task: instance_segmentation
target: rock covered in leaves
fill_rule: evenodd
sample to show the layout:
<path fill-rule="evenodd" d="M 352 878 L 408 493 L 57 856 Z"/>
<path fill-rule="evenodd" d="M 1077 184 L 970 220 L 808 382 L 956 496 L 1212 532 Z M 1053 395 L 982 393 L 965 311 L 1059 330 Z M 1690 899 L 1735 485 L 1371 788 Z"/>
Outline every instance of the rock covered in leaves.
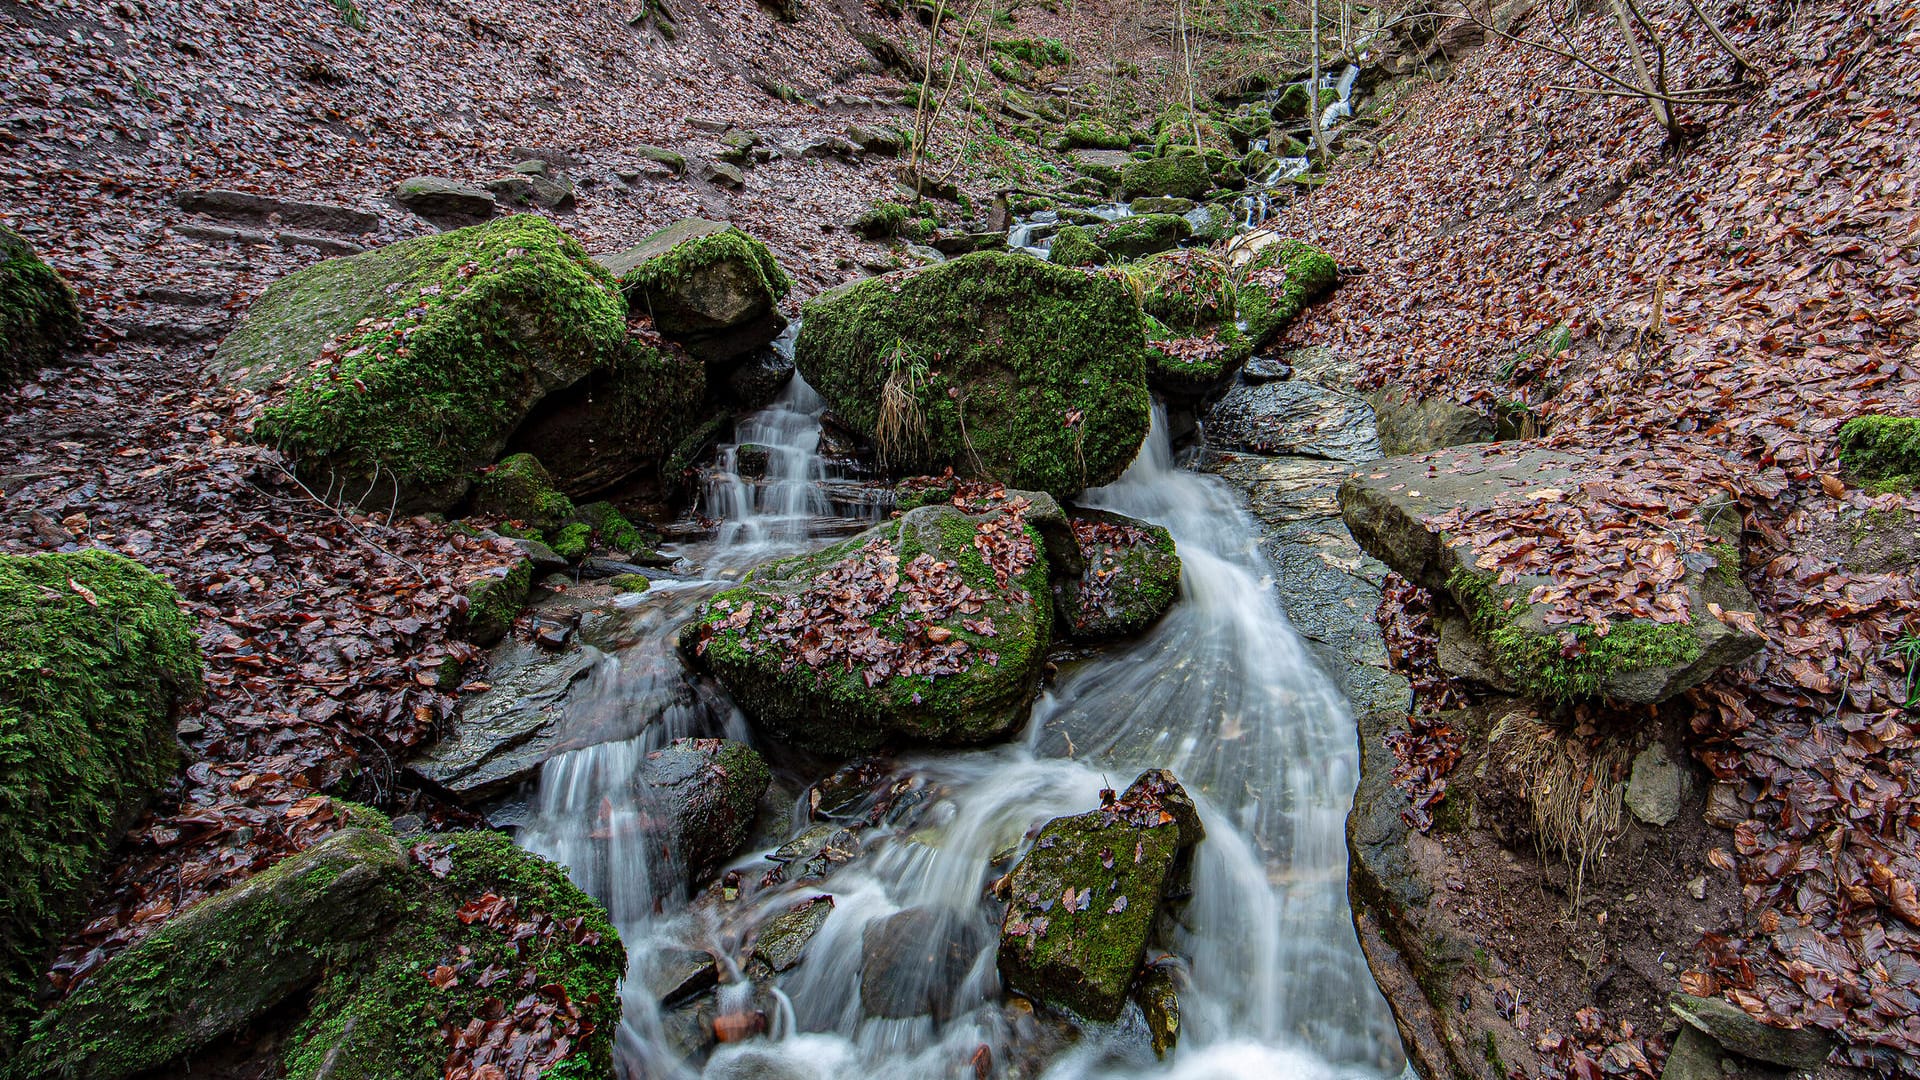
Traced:
<path fill-rule="evenodd" d="M 1167 251 L 1115 271 L 1139 285 L 1142 308 L 1148 319 L 1148 354 L 1151 362 L 1150 382 L 1164 392 L 1191 395 L 1203 394 L 1230 376 L 1252 355 L 1253 343 L 1236 325 L 1237 295 L 1232 273 L 1224 260 L 1205 250 Z"/>
<path fill-rule="evenodd" d="M 1270 341 L 1310 303 L 1335 287 L 1338 268 L 1331 257 L 1317 248 L 1264 228 L 1248 234 L 1236 243 L 1231 256 L 1237 276 L 1238 314 L 1256 347 Z"/>
<path fill-rule="evenodd" d="M 254 439 L 280 448 L 320 485 L 339 484 L 355 499 L 407 509 L 447 509 L 464 493 L 477 470 L 493 461 L 531 413 L 550 398 L 593 377 L 604 398 L 618 399 L 625 432 L 635 438 L 684 421 L 687 405 L 673 395 L 654 400 L 647 354 L 628 341 L 624 304 L 613 282 L 574 241 L 541 217 L 519 216 L 395 244 L 349 258 L 329 260 L 275 282 L 213 356 L 209 367 L 230 385 L 261 396 L 249 428 Z"/>
<path fill-rule="evenodd" d="M 1204 838 L 1192 801 L 1167 772 L 1146 772 L 1118 800 L 1106 791 L 1101 808 L 1086 814 L 1049 820 L 1007 880 L 1009 903 L 1002 925 L 998 956 L 999 973 L 1009 989 L 1096 1020 L 1112 1020 L 1119 1014 L 1143 957 L 1180 853 Z"/>
<path fill-rule="evenodd" d="M 22 237 L 0 224 L 0 387 L 53 362 L 62 350 L 79 336 L 82 322 L 74 292 L 61 275 L 42 261 Z"/>
<path fill-rule="evenodd" d="M 179 767 L 173 727 L 178 707 L 201 692 L 202 670 L 195 632 L 166 581 L 125 557 L 96 550 L 28 556 L 0 555 L 0 966 L 0 1049 L 11 1048 L 15 1026 L 28 1009 L 52 944 L 78 917 L 86 886 L 146 802 Z"/>
<path fill-rule="evenodd" d="M 787 324 L 777 307 L 792 283 L 765 244 L 730 225 L 701 219 L 686 219 L 654 233 L 635 246 L 599 260 L 619 281 L 634 312 L 650 316 L 660 331 L 711 364 L 740 358 L 774 339 Z"/>
<path fill-rule="evenodd" d="M 1033 502 L 1017 492 L 1002 502 L 971 513 L 947 504 L 921 507 L 814 555 L 777 561 L 755 568 L 743 585 L 714 596 L 682 631 L 682 646 L 721 680 L 757 724 L 775 736 L 819 752 L 848 755 L 894 741 L 973 743 L 998 737 L 1024 723 L 1049 643 L 1052 616 L 1042 536 L 1026 518 Z"/>
<path fill-rule="evenodd" d="M 733 855 L 750 832 L 759 800 L 771 782 L 771 774 L 758 753 L 744 744 L 722 739 L 680 739 L 649 755 L 635 780 L 640 802 L 660 824 L 649 828 L 675 872 L 653 874 L 653 886 L 657 895 L 672 895 L 684 884 L 703 884 Z"/>
<path fill-rule="evenodd" d="M 883 459 L 898 473 L 937 473 L 948 466 L 962 476 L 990 477 L 1013 487 L 1063 495 L 1116 479 L 1137 453 L 1150 419 L 1142 320 L 1131 293 L 1117 281 L 1020 255 L 982 252 L 921 270 L 870 279 L 827 293 L 807 304 L 795 354 L 800 372 L 850 426 L 879 444 Z"/>
<path fill-rule="evenodd" d="M 1738 515 L 1724 505 L 1672 505 L 1656 492 L 1632 489 L 1614 476 L 1613 463 L 1595 464 L 1565 451 L 1501 442 L 1372 462 L 1341 485 L 1339 496 L 1344 519 L 1361 546 L 1411 580 L 1448 598 L 1460 617 L 1442 624 L 1441 662 L 1462 673 L 1551 700 L 1604 696 L 1623 703 L 1646 704 L 1667 699 L 1761 648 L 1753 598 L 1739 578 Z M 1467 645 L 1449 648 L 1449 634 L 1471 634 Z M 1474 644 L 1483 648 L 1484 664 L 1471 660 Z"/>
<path fill-rule="evenodd" d="M 1122 637 L 1141 632 L 1158 620 L 1178 597 L 1181 566 L 1172 537 L 1164 527 L 1103 511 L 1073 510 L 1068 519 L 1079 552 L 1080 573 L 1054 576 L 1055 612 L 1064 635 L 1081 641 Z"/>

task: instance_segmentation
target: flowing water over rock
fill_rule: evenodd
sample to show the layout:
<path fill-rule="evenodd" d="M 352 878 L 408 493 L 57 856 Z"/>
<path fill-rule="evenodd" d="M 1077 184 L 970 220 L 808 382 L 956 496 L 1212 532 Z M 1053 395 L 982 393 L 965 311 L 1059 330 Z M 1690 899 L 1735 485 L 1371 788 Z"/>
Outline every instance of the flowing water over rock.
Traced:
<path fill-rule="evenodd" d="M 1018 742 L 989 749 L 921 752 L 840 769 L 788 764 L 810 788 L 794 802 L 791 821 L 763 830 L 768 851 L 735 859 L 725 885 L 688 904 L 681 853 L 660 850 L 663 810 L 632 782 L 646 754 L 681 736 L 753 737 L 738 709 L 678 665 L 664 632 L 612 658 L 617 672 L 594 683 L 604 711 L 621 714 L 635 737 L 576 750 L 547 762 L 522 844 L 569 865 L 577 882 L 607 901 L 631 954 L 620 1054 L 628 1077 L 837 1080 L 856 1070 L 880 1078 L 1015 1076 L 1067 1080 L 1110 1078 L 1377 1077 L 1398 1074 L 1404 1062 L 1393 1024 L 1362 959 L 1347 908 L 1343 824 L 1358 770 L 1354 723 L 1345 698 L 1286 620 L 1252 520 L 1223 481 L 1176 467 L 1160 417 L 1128 473 L 1082 501 L 1167 526 L 1184 564 L 1181 600 L 1144 638 L 1065 664 Z M 1161 932 L 1181 1004 L 1180 1044 L 1157 1061 L 1140 1008 L 1130 1003 L 1115 1023 L 1069 1026 L 1001 995 L 994 963 L 1000 916 L 988 889 L 1039 823 L 1093 809 L 1145 768 L 1169 767 L 1195 798 L 1207 831 L 1192 868 L 1190 897 Z M 825 536 L 815 399 L 799 380 L 778 403 L 742 424 L 740 443 L 771 446 L 764 483 L 739 488 L 738 447 L 724 450 L 707 505 L 731 516 L 695 559 L 711 578 Z M 657 585 L 640 599 L 659 627 L 720 586 L 714 581 Z M 718 1018 L 730 1037 L 703 1062 L 703 1030 Z M 727 1018 L 765 1014 L 764 1032 Z M 718 995 L 682 1004 L 717 978 Z"/>

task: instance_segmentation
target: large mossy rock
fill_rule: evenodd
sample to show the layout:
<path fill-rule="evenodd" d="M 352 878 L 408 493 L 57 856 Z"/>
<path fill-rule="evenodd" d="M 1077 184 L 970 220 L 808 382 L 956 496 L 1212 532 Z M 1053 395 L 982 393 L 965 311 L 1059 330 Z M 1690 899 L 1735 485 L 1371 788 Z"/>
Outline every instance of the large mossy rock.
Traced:
<path fill-rule="evenodd" d="M 1686 621 L 1612 618 L 1604 631 L 1584 619 L 1568 619 L 1534 594 L 1552 592 L 1555 582 L 1545 574 L 1500 571 L 1481 566 L 1474 539 L 1453 534 L 1442 523 L 1451 515 L 1472 515 L 1512 508 L 1521 519 L 1532 505 L 1581 497 L 1585 482 L 1616 483 L 1614 462 L 1593 462 L 1565 450 L 1498 442 L 1372 462 L 1342 484 L 1339 494 L 1343 518 L 1361 547 L 1410 579 L 1450 601 L 1439 627 L 1441 665 L 1453 672 L 1543 699 L 1559 700 L 1603 696 L 1625 704 L 1651 704 L 1670 698 L 1759 650 L 1755 601 L 1738 577 L 1738 514 L 1725 506 L 1684 508 L 1714 542 L 1706 551 L 1673 554 L 1682 570 L 1676 589 L 1686 595 Z"/>
<path fill-rule="evenodd" d="M 1117 1018 L 1142 960 L 1180 852 L 1202 838 L 1199 819 L 1184 791 L 1164 772 L 1145 773 L 1117 800 L 1089 813 L 1048 821 L 1008 878 L 1009 903 L 1001 928 L 998 963 L 1003 982 L 1013 991 L 1099 1021 Z"/>
<path fill-rule="evenodd" d="M 1200 201 L 1214 185 L 1209 174 L 1207 159 L 1199 155 L 1181 154 L 1130 162 L 1120 169 L 1120 185 L 1131 197 L 1175 197 Z"/>
<path fill-rule="evenodd" d="M 1271 341 L 1309 303 L 1333 289 L 1337 279 L 1337 266 L 1329 255 L 1305 243 L 1268 232 L 1253 233 L 1237 245 L 1233 254 L 1238 281 L 1238 314 L 1247 335 L 1257 347 Z"/>
<path fill-rule="evenodd" d="M 0 386 L 4 386 L 53 362 L 80 334 L 82 322 L 75 294 L 61 275 L 42 261 L 22 237 L 0 224 Z"/>
<path fill-rule="evenodd" d="M 777 561 L 755 569 L 743 586 L 721 593 L 705 604 L 682 632 L 682 646 L 720 679 L 759 726 L 780 738 L 822 753 L 848 755 L 893 742 L 975 743 L 1002 736 L 1025 722 L 1049 641 L 1052 618 L 1042 536 L 1031 520 L 1035 506 L 1018 495 L 997 508 L 973 515 L 949 505 L 921 507 L 812 556 Z"/>
<path fill-rule="evenodd" d="M 1144 325 L 1132 295 L 1120 282 L 1016 254 L 976 253 L 927 269 L 866 280 L 823 295 L 807 305 L 795 355 L 800 372 L 850 426 L 879 444 L 889 466 L 902 474 L 939 472 L 949 466 L 961 475 L 989 477 L 1013 487 L 1064 495 L 1114 480 L 1134 458 L 1149 426 L 1151 401 L 1145 380 Z"/>
<path fill-rule="evenodd" d="M 220 894 L 197 903 L 111 961 L 35 1025 L 27 1058 L 46 1075 L 74 1075 L 96 1080 L 115 1080 L 155 1069 L 238 1029 L 318 980 L 329 966 L 358 958 L 401 914 L 409 874 L 394 838 L 361 829 L 347 829 Z"/>
<path fill-rule="evenodd" d="M 201 663 L 193 628 L 168 583 L 125 557 L 91 550 L 68 554 L 0 555 L 0 965 L 0 1050 L 10 1049 L 53 944 L 79 915 L 85 886 L 151 796 L 178 767 L 174 722 L 178 705 L 200 693 Z"/>
<path fill-rule="evenodd" d="M 661 823 L 655 834 L 660 850 L 677 873 L 652 875 L 656 895 L 677 893 L 682 885 L 697 887 L 708 880 L 731 858 L 751 832 L 758 803 L 771 782 L 771 773 L 758 753 L 744 744 L 725 739 L 679 739 L 648 755 L 635 781 L 640 801 L 654 821 Z"/>
<path fill-rule="evenodd" d="M 791 282 L 765 244 L 730 225 L 701 219 L 688 219 L 673 224 L 620 253 L 601 258 L 600 263 L 618 279 L 634 312 L 649 315 L 662 333 L 684 343 L 691 352 L 712 364 L 743 357 L 776 337 L 787 323 L 776 305 L 791 290 Z"/>
<path fill-rule="evenodd" d="M 1192 224 L 1182 215 L 1171 213 L 1146 213 L 1117 220 L 1095 227 L 1091 238 L 1094 244 L 1111 256 L 1122 259 L 1136 258 L 1173 249 L 1191 235 Z"/>
<path fill-rule="evenodd" d="M 1164 527 L 1104 511 L 1076 510 L 1068 516 L 1082 567 L 1079 574 L 1054 576 L 1055 612 L 1063 635 L 1077 640 L 1097 640 L 1128 636 L 1143 631 L 1159 619 L 1179 596 L 1181 564 L 1171 535 Z"/>
<path fill-rule="evenodd" d="M 446 510 L 464 493 L 476 470 L 493 462 L 537 405 L 595 375 L 623 390 L 622 405 L 635 429 L 683 407 L 675 400 L 650 409 L 645 384 L 650 375 L 628 340 L 625 305 L 612 279 L 571 239 L 542 217 L 519 216 L 395 244 L 353 257 L 326 261 L 274 283 L 216 352 L 209 365 L 227 383 L 265 395 L 251 426 L 254 439 L 279 447 L 317 481 L 339 482 L 370 505 L 398 502 L 402 510 Z"/>
<path fill-rule="evenodd" d="M 1239 369 L 1253 352 L 1254 344 L 1236 325 L 1238 297 L 1232 274 L 1224 260 L 1202 249 L 1163 252 L 1116 270 L 1138 285 L 1143 312 L 1148 316 L 1150 382 L 1164 393 L 1188 396 L 1204 395 Z"/>

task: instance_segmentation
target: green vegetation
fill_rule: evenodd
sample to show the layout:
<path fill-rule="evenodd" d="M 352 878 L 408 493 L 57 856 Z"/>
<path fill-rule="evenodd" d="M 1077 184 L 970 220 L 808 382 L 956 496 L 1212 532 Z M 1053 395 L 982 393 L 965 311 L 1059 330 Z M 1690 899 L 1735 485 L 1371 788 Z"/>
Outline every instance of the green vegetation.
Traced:
<path fill-rule="evenodd" d="M 1848 420 L 1840 429 L 1839 458 L 1842 465 L 1852 476 L 1875 485 L 1878 491 L 1905 491 L 1913 489 L 1916 477 L 1920 477 L 1920 418 L 1868 415 Z"/>
<path fill-rule="evenodd" d="M 520 453 L 504 459 L 483 475 L 474 488 L 473 507 L 476 512 L 506 522 L 515 522 L 542 533 L 558 528 L 575 516 L 575 507 L 569 498 L 554 488 L 551 475 L 532 454 Z"/>
<path fill-rule="evenodd" d="M 95 549 L 68 554 L 0 555 L 0 964 L 0 1049 L 11 1049 L 49 950 L 80 914 L 84 887 L 148 799 L 177 768 L 174 721 L 178 707 L 201 690 L 201 663 L 192 622 L 179 610 L 177 594 L 164 580 L 124 557 Z"/>
<path fill-rule="evenodd" d="M 75 295 L 63 277 L 39 259 L 24 240 L 0 224 L 0 385 L 4 385 L 53 362 L 64 348 L 80 336 L 82 322 Z"/>
<path fill-rule="evenodd" d="M 941 224 L 941 216 L 936 206 L 930 202 L 918 201 L 910 204 L 891 200 L 878 200 L 851 223 L 852 230 L 868 239 L 876 240 L 897 237 L 923 243 L 932 237 Z"/>
<path fill-rule="evenodd" d="M 1094 241 L 1092 231 L 1079 226 L 1064 226 L 1055 236 L 1049 251 L 1050 261 L 1057 265 L 1068 267 L 1104 266 L 1112 257 Z"/>
<path fill-rule="evenodd" d="M 764 243 L 734 228 L 689 237 L 662 254 L 645 259 L 620 275 L 619 284 L 628 295 L 643 300 L 648 294 L 676 292 L 701 271 L 729 261 L 753 269 L 759 287 L 774 303 L 789 294 L 793 283 Z M 680 332 L 663 324 L 663 331 Z M 658 238 L 668 230 L 663 230 L 647 240 Z"/>
<path fill-rule="evenodd" d="M 1690 663 L 1700 656 L 1700 642 L 1687 624 L 1666 624 L 1640 619 L 1616 622 L 1604 637 L 1585 624 L 1554 633 L 1518 627 L 1491 575 L 1459 569 L 1449 578 L 1448 587 L 1491 648 L 1498 668 L 1528 695 L 1545 701 L 1569 701 L 1598 695 L 1607 679 L 1616 673 Z M 1571 634 L 1571 646 L 1562 640 Z"/>
<path fill-rule="evenodd" d="M 991 51 L 1008 56 L 1034 67 L 1059 67 L 1069 65 L 1074 57 L 1062 42 L 1051 38 L 1037 39 L 1011 39 L 995 41 L 990 44 Z"/>
<path fill-rule="evenodd" d="M 1336 282 L 1337 268 L 1331 257 L 1318 249 L 1297 240 L 1285 240 L 1262 249 L 1241 269 L 1237 308 L 1248 337 L 1258 346 L 1266 343 L 1298 315 L 1305 305 L 1329 291 Z"/>
<path fill-rule="evenodd" d="M 1124 128 L 1110 125 L 1099 120 L 1083 119 L 1068 123 L 1063 130 L 1061 140 L 1063 149 L 1073 149 L 1077 148 L 1125 150 L 1133 143 L 1132 134 Z"/>
<path fill-rule="evenodd" d="M 1182 216 L 1166 213 L 1148 213 L 1120 219 L 1098 227 L 1093 234 L 1093 242 L 1110 254 L 1122 258 L 1135 258 L 1169 250 L 1190 235 L 1191 226 Z"/>
<path fill-rule="evenodd" d="M 1132 196 L 1170 196 L 1201 200 L 1212 187 L 1206 159 L 1196 155 L 1173 155 L 1132 162 L 1121 168 L 1120 185 Z"/>
<path fill-rule="evenodd" d="M 502 575 L 481 577 L 467 586 L 466 636 L 478 644 L 488 645 L 498 642 L 511 629 L 513 622 L 528 600 L 532 583 L 532 562 L 522 559 Z"/>

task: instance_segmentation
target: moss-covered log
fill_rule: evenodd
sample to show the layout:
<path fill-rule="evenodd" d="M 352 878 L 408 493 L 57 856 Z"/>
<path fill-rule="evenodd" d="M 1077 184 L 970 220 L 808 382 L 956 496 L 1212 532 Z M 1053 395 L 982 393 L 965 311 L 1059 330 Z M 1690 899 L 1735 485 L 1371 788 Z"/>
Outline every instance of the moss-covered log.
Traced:
<path fill-rule="evenodd" d="M 173 718 L 180 703 L 200 693 L 201 664 L 191 624 L 181 611 L 173 588 L 129 559 L 97 550 L 74 553 L 0 557 L 0 964 L 0 1049 L 11 1048 L 52 944 L 79 916 L 84 887 L 147 800 L 178 767 Z"/>

